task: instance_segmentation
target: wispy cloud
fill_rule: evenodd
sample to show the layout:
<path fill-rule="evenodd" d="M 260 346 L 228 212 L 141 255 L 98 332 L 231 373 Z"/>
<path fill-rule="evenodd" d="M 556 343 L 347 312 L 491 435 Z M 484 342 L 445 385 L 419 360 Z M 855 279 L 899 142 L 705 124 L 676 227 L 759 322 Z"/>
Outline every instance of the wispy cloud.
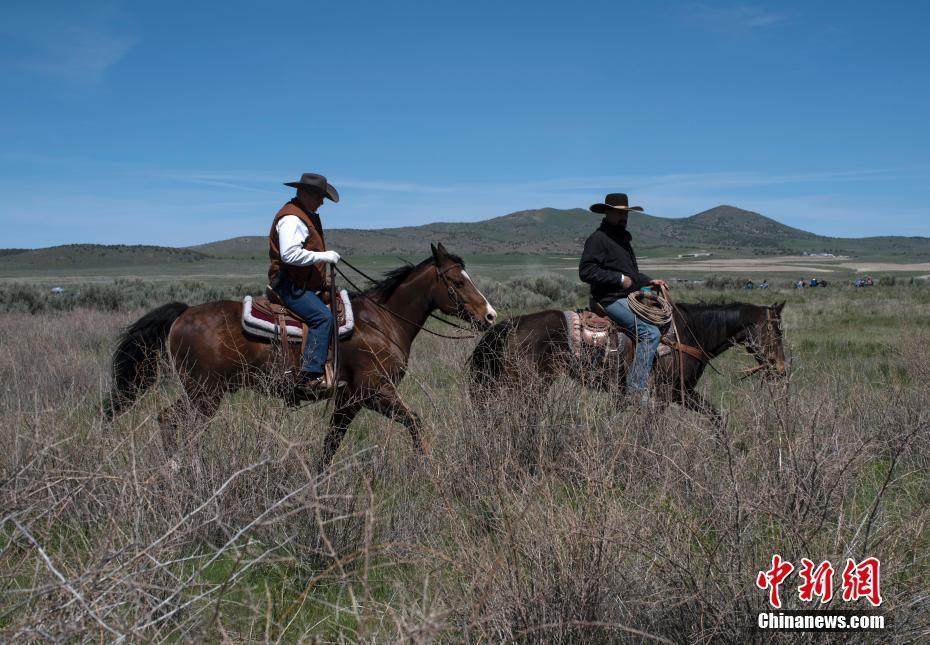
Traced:
<path fill-rule="evenodd" d="M 551 177 L 524 181 L 431 183 L 412 179 L 390 179 L 333 174 L 328 178 L 340 190 L 371 194 L 388 193 L 429 196 L 440 196 L 466 192 L 484 195 L 517 194 L 557 195 L 565 193 L 625 190 L 630 193 L 640 191 L 666 191 L 691 194 L 724 189 L 749 189 L 770 186 L 786 186 L 818 183 L 916 181 L 930 180 L 930 165 L 911 165 L 899 167 L 869 168 L 795 172 L 732 171 Z M 279 186 L 284 182 L 298 178 L 294 172 L 281 169 L 254 170 L 206 169 L 170 169 L 124 161 L 101 161 L 87 157 L 55 156 L 0 152 L 0 163 L 26 163 L 37 166 L 71 166 L 79 164 L 99 177 L 108 176 L 140 181 L 154 180 L 168 183 L 191 184 L 257 193 L 280 194 Z"/>
<path fill-rule="evenodd" d="M 129 171 L 125 174 L 139 178 L 149 178 L 181 183 L 187 183 L 205 186 L 232 189 L 238 191 L 269 194 L 275 194 L 280 192 L 266 187 L 275 180 L 270 177 L 257 177 L 223 173 L 172 171 L 163 171 L 143 170 L 141 171 Z"/>
<path fill-rule="evenodd" d="M 866 169 L 789 173 L 741 172 L 708 172 L 650 175 L 611 175 L 551 178 L 518 182 L 486 183 L 428 184 L 402 181 L 356 180 L 338 179 L 339 187 L 380 192 L 391 192 L 428 195 L 445 195 L 465 192 L 487 195 L 510 193 L 517 194 L 557 195 L 567 193 L 611 191 L 623 188 L 628 192 L 641 191 L 661 191 L 699 193 L 722 189 L 747 189 L 770 186 L 859 181 L 889 181 L 930 179 L 930 167 L 916 167 Z"/>
<path fill-rule="evenodd" d="M 91 11 L 59 8 L 51 15 L 48 11 L 11 9 L 12 3 L 4 11 L 3 19 L 0 23 L 0 33 L 7 41 L 7 48 L 13 52 L 7 63 L 22 70 L 55 78 L 77 85 L 92 85 L 101 82 L 112 68 L 125 57 L 137 42 L 137 38 L 118 17 L 115 5 L 109 4 Z"/>
<path fill-rule="evenodd" d="M 893 168 L 828 169 L 818 171 L 781 173 L 737 171 L 561 177 L 519 181 L 450 183 L 424 181 L 418 177 L 383 178 L 342 175 L 334 170 L 330 178 L 343 197 L 338 205 L 327 205 L 323 212 L 328 228 L 377 228 L 415 225 L 439 221 L 477 221 L 537 207 L 586 208 L 609 192 L 624 191 L 655 216 L 686 217 L 720 204 L 729 204 L 762 213 L 784 223 L 817 233 L 838 235 L 929 234 L 926 215 L 914 208 L 914 187 L 930 185 L 930 165 Z M 293 175 L 284 169 L 167 169 L 138 164 L 87 160 L 79 166 L 85 174 L 68 185 L 69 210 L 55 227 L 56 244 L 76 240 L 133 243 L 193 244 L 221 238 L 264 233 L 267 219 L 290 193 L 281 184 Z M 54 198 L 42 198 L 46 171 L 39 168 L 32 179 L 0 179 L 0 221 L 12 237 L 5 245 L 47 246 L 53 242 L 27 224 L 36 212 L 55 211 Z M 133 199 L 133 217 L 160 222 L 157 234 L 144 227 L 129 233 L 139 238 L 121 238 L 127 231 L 110 223 L 126 217 L 126 199 Z M 72 161 L 66 158 L 29 157 L 30 165 L 52 167 Z M 20 157 L 0 154 L 0 162 Z"/>
<path fill-rule="evenodd" d="M 432 185 L 419 183 L 390 181 L 367 180 L 363 180 L 348 178 L 340 178 L 339 184 L 347 188 L 360 190 L 407 193 L 418 194 L 440 194 L 454 192 L 461 189 L 461 186 L 451 185 Z"/>
<path fill-rule="evenodd" d="M 789 22 L 788 16 L 782 13 L 776 13 L 757 5 L 749 4 L 719 4 L 691 3 L 683 9 L 684 18 L 690 23 L 709 29 L 731 32 L 739 32 L 783 25 Z"/>

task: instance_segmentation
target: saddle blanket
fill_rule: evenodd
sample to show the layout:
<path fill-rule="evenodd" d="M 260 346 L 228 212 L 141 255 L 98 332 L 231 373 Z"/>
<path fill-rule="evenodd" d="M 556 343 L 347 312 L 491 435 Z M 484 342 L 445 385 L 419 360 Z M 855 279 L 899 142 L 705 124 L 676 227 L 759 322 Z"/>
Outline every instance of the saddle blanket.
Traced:
<path fill-rule="evenodd" d="M 274 340 L 279 337 L 279 331 L 278 318 L 264 309 L 255 306 L 252 296 L 246 295 L 243 300 L 242 326 L 244 331 L 256 336 Z M 340 315 L 338 334 L 340 338 L 348 337 L 354 329 L 354 317 L 351 302 L 347 291 L 344 289 L 339 291 L 339 296 L 343 306 L 338 308 L 344 316 Z M 300 343 L 303 338 L 303 322 L 289 312 L 285 314 L 285 324 L 289 342 Z"/>
<path fill-rule="evenodd" d="M 633 341 L 624 331 L 618 327 L 608 318 L 600 316 L 589 310 L 563 311 L 565 326 L 569 347 L 576 358 L 581 358 L 583 351 L 599 350 L 600 352 L 617 351 L 622 355 L 626 350 L 626 346 Z M 663 356 L 672 352 L 667 342 L 662 342 L 657 351 L 657 356 Z M 663 340 L 671 342 L 667 333 Z"/>

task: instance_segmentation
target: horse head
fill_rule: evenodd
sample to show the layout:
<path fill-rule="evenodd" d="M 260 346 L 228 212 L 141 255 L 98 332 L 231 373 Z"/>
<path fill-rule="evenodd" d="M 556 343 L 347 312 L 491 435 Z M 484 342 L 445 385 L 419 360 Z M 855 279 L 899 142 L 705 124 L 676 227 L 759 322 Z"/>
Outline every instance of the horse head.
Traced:
<path fill-rule="evenodd" d="M 783 344 L 783 336 L 781 328 L 781 314 L 785 305 L 785 301 L 768 306 L 756 307 L 758 315 L 748 328 L 743 343 L 747 350 L 756 360 L 758 365 L 747 370 L 747 375 L 762 371 L 768 380 L 784 379 L 787 375 L 787 369 Z"/>
<path fill-rule="evenodd" d="M 482 329 L 490 328 L 496 321 L 497 313 L 486 298 L 475 285 L 465 270 L 463 262 L 457 257 L 448 253 L 443 244 L 431 245 L 436 271 L 436 281 L 433 293 L 435 305 L 442 313 L 453 315 Z"/>

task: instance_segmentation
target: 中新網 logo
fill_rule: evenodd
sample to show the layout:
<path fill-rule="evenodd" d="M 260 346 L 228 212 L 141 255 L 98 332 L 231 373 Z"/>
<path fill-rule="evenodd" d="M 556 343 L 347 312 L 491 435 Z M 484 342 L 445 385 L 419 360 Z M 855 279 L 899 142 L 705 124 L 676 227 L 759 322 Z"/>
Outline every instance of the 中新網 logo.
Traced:
<path fill-rule="evenodd" d="M 875 608 L 883 602 L 880 593 L 880 560 L 874 557 L 868 557 L 858 563 L 849 557 L 842 572 L 842 601 L 853 602 L 865 597 Z M 798 587 L 798 598 L 804 602 L 814 602 L 817 598 L 821 604 L 831 600 L 833 596 L 834 567 L 829 561 L 824 561 L 815 567 L 814 562 L 806 558 L 801 558 L 801 568 L 797 571 L 802 583 Z M 768 592 L 768 598 L 772 607 L 779 609 L 783 606 L 779 588 L 796 569 L 792 563 L 784 560 L 777 554 L 773 554 L 770 569 L 758 572 L 755 585 L 760 589 Z"/>

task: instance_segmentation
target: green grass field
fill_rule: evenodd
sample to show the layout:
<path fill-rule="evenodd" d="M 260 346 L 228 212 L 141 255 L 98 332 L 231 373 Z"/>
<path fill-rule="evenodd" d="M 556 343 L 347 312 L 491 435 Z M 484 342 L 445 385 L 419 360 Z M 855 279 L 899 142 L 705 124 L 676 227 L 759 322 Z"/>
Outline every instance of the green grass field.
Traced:
<path fill-rule="evenodd" d="M 149 308 L 175 298 L 192 303 L 235 295 L 262 284 L 243 271 L 221 279 L 157 275 L 74 278 L 61 297 L 46 292 L 61 277 L 5 280 L 0 291 L 0 439 L 7 448 L 0 459 L 0 637 L 4 640 L 112 640 L 355 641 L 359 640 L 601 642 L 660 640 L 671 642 L 747 641 L 766 596 L 753 583 L 776 551 L 790 561 L 880 557 L 884 613 L 893 621 L 881 642 L 921 642 L 930 632 L 930 509 L 930 288 L 920 283 L 884 287 L 754 291 L 680 286 L 675 292 L 680 301 L 787 301 L 783 319 L 791 379 L 775 385 L 739 376 L 752 359 L 736 348 L 719 358 L 701 386 L 728 418 L 723 431 L 675 405 L 653 418 L 625 410 L 612 395 L 582 391 L 561 380 L 546 399 L 539 426 L 527 426 L 529 397 L 508 398 L 483 411 L 469 404 L 464 366 L 474 342 L 418 337 L 401 394 L 424 417 L 432 450 L 429 462 L 417 457 L 403 428 L 368 412 L 353 423 L 332 471 L 321 476 L 315 462 L 328 419 L 323 404 L 290 411 L 278 401 L 247 392 L 231 397 L 191 448 L 200 458 L 173 475 L 167 468 L 156 417 L 179 391 L 170 375 L 128 414 L 109 425 L 99 412 L 108 388 L 108 364 L 118 331 Z M 470 260 L 469 269 L 503 315 L 581 304 L 585 296 L 561 261 L 507 257 Z M 800 608 L 794 578 L 781 590 L 789 608 Z M 381 257 L 364 265 L 375 272 L 397 263 Z M 525 455 L 535 455 L 539 470 L 529 474 Z M 782 640 L 807 642 L 805 634 L 782 634 Z M 834 601 L 830 609 L 869 607 Z"/>

